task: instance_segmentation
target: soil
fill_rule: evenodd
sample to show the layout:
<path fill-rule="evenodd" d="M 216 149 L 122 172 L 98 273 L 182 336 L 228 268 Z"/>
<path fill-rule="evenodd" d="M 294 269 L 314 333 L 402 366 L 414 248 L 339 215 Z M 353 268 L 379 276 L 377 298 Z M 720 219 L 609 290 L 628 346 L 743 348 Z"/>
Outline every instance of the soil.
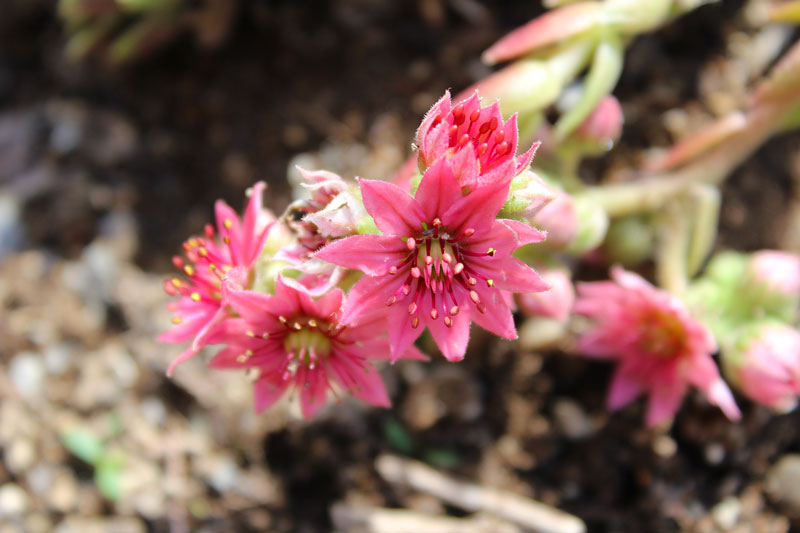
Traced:
<path fill-rule="evenodd" d="M 641 402 L 612 415 L 603 408 L 611 367 L 558 353 L 535 353 L 475 331 L 464 363 L 399 364 L 384 371 L 395 407 L 377 411 L 346 401 L 307 424 L 285 407 L 258 416 L 251 412 L 249 385 L 238 375 L 208 372 L 199 360 L 186 364 L 169 380 L 163 372 L 180 348 L 158 344 L 154 337 L 169 326 L 161 284 L 182 241 L 209 220 L 217 197 L 239 207 L 245 189 L 258 179 L 269 182 L 267 206 L 280 213 L 291 198 L 286 169 L 293 163 L 323 164 L 347 177 L 387 178 L 405 160 L 418 119 L 446 88 L 462 89 L 489 72 L 478 60 L 481 51 L 504 33 L 542 12 L 537 1 L 426 0 L 244 1 L 227 42 L 215 50 L 202 50 L 185 34 L 148 59 L 113 71 L 95 59 L 76 64 L 63 58 L 63 32 L 51 1 L 11 0 L 0 19 L 0 415 L 0 531 L 260 532 L 265 531 L 320 532 L 333 530 L 329 508 L 341 500 L 465 516 L 465 511 L 385 482 L 374 469 L 375 457 L 388 452 L 420 459 L 453 476 L 535 498 L 581 517 L 591 532 L 788 531 L 800 507 L 768 486 L 780 458 L 800 451 L 800 414 L 775 415 L 742 399 L 744 421 L 734 425 L 697 397 L 688 398 L 671 429 L 644 430 Z M 703 104 L 698 85 L 703 67 L 723 55 L 730 34 L 743 30 L 742 2 L 728 1 L 704 6 L 631 44 L 617 92 L 628 117 L 621 143 L 604 159 L 587 162 L 581 172 L 594 182 L 610 169 L 633 164 L 643 148 L 672 142 L 661 116 L 671 108 Z M 747 250 L 783 245 L 791 210 L 800 192 L 797 133 L 770 140 L 726 182 L 719 246 Z M 76 432 L 101 439 L 107 449 L 123 457 L 122 495 L 110 500 L 94 478 L 97 470 L 63 447 L 64 435 Z"/>

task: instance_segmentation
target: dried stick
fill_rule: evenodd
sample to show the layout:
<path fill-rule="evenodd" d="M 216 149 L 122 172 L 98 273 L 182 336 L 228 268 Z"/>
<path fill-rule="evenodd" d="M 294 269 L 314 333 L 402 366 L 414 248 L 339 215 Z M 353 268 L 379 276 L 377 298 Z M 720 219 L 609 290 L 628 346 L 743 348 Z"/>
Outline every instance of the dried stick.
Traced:
<path fill-rule="evenodd" d="M 539 502 L 505 491 L 483 487 L 470 483 L 454 480 L 420 462 L 403 459 L 389 454 L 377 457 L 375 465 L 379 474 L 390 483 L 403 484 L 435 496 L 449 503 L 470 511 L 484 511 L 499 516 L 540 533 L 585 533 L 587 527 L 579 518 Z"/>

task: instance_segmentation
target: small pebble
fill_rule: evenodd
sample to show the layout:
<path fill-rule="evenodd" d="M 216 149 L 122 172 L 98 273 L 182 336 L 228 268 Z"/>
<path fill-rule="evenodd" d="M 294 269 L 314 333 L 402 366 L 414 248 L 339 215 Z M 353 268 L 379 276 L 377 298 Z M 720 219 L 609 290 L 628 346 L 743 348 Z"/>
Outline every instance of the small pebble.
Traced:
<path fill-rule="evenodd" d="M 595 430 L 593 423 L 578 403 L 570 399 L 562 398 L 556 401 L 553 411 L 556 424 L 560 431 L 569 439 L 578 439 L 585 438 L 593 434 Z"/>
<path fill-rule="evenodd" d="M 45 368 L 40 356 L 32 352 L 22 352 L 13 358 L 9 366 L 9 376 L 12 382 L 20 394 L 29 399 L 37 397 L 41 394 L 45 376 Z"/>
<path fill-rule="evenodd" d="M 741 514 L 741 505 L 739 501 L 736 497 L 731 496 L 722 500 L 712 508 L 711 513 L 714 521 L 718 527 L 724 531 L 730 531 L 737 523 Z"/>
<path fill-rule="evenodd" d="M 21 515 L 27 511 L 29 504 L 29 498 L 27 493 L 18 485 L 14 483 L 6 483 L 0 487 L 0 517 L 12 517 Z"/>
<path fill-rule="evenodd" d="M 768 495 L 774 502 L 782 506 L 789 515 L 795 518 L 800 517 L 800 475 L 800 455 L 796 454 L 789 454 L 783 456 L 771 467 L 766 476 L 765 488 Z"/>

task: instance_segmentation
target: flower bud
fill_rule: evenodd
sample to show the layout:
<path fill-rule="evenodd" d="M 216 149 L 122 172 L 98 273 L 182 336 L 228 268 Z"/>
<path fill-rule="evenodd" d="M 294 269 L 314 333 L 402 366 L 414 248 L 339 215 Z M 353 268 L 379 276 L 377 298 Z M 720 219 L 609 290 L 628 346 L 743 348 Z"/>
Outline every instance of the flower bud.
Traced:
<path fill-rule="evenodd" d="M 751 255 L 748 265 L 748 270 L 755 281 L 764 285 L 771 291 L 795 298 L 800 297 L 800 255 L 776 250 L 762 250 Z"/>
<path fill-rule="evenodd" d="M 526 218 L 532 217 L 557 196 L 557 192 L 533 171 L 526 170 L 511 181 L 508 198 L 502 210 L 498 215 L 499 218 L 519 217 Z"/>
<path fill-rule="evenodd" d="M 765 322 L 753 326 L 741 338 L 734 349 L 723 352 L 726 373 L 730 381 L 752 400 L 782 412 L 790 411 L 797 405 L 797 398 L 800 393 L 800 331 L 778 322 Z"/>
<path fill-rule="evenodd" d="M 548 236 L 545 245 L 550 248 L 563 249 L 570 245 L 576 234 L 579 224 L 578 213 L 575 201 L 572 196 L 563 191 L 557 191 L 555 198 L 539 210 L 530 220 L 531 225 L 547 232 Z"/>
<path fill-rule="evenodd" d="M 484 52 L 482 56 L 483 61 L 490 65 L 520 56 L 542 47 L 553 44 L 596 27 L 602 14 L 603 7 L 600 3 L 592 2 L 582 2 L 577 4 L 560 8 L 546 13 L 534 19 L 506 35 Z"/>
<path fill-rule="evenodd" d="M 619 138 L 621 134 L 624 117 L 619 101 L 613 96 L 608 96 L 603 98 L 592 113 L 578 127 L 573 136 L 580 143 L 583 152 L 589 155 L 598 155 L 610 150 Z"/>
<path fill-rule="evenodd" d="M 575 206 L 577 211 L 578 223 L 577 231 L 567 251 L 575 255 L 581 255 L 598 247 L 603 241 L 606 235 L 609 224 L 609 218 L 605 211 L 600 206 L 593 202 L 582 199 L 575 201 Z"/>
<path fill-rule="evenodd" d="M 554 268 L 550 269 L 536 269 L 540 275 L 550 286 L 549 290 L 536 293 L 524 293 L 516 295 L 520 309 L 526 314 L 533 316 L 540 316 L 554 319 L 559 322 L 565 323 L 569 317 L 575 298 L 575 294 L 569 271 L 565 268 Z"/>

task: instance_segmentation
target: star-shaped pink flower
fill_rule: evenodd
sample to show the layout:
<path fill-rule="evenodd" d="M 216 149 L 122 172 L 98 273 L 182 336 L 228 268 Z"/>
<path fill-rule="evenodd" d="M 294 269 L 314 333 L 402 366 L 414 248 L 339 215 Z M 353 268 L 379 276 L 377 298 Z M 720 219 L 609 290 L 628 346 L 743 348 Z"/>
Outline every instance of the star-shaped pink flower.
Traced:
<path fill-rule="evenodd" d="M 578 297 L 573 310 L 594 320 L 594 326 L 579 339 L 579 349 L 584 355 L 618 360 L 619 365 L 614 374 L 607 400 L 608 408 L 614 410 L 624 407 L 645 391 L 650 395 L 646 421 L 651 427 L 672 417 L 677 411 L 689 385 L 693 385 L 702 391 L 710 402 L 720 407 L 728 418 L 735 421 L 741 416 L 730 390 L 721 377 L 712 356 L 718 347 L 711 332 L 703 325 L 691 317 L 686 307 L 677 297 L 655 287 L 636 274 L 617 267 L 612 270 L 612 280 L 578 284 Z"/>
<path fill-rule="evenodd" d="M 215 368 L 236 369 L 256 368 L 259 374 L 255 382 L 255 408 L 259 413 L 270 406 L 292 387 L 298 391 L 303 414 L 309 420 L 325 403 L 329 390 L 337 388 L 348 392 L 365 402 L 376 406 L 389 407 L 391 403 L 381 377 L 370 361 L 389 360 L 389 347 L 387 337 L 376 335 L 376 329 L 386 329 L 385 318 L 376 315 L 357 326 L 346 326 L 340 323 L 345 293 L 337 288 L 314 300 L 307 288 L 293 279 L 277 277 L 274 295 L 237 288 L 235 282 L 226 282 L 224 291 L 228 302 L 240 318 L 232 320 L 239 332 L 228 337 L 229 345 L 212 359 L 210 366 Z M 402 355 L 423 361 L 427 358 L 412 346 Z"/>
<path fill-rule="evenodd" d="M 360 180 L 364 205 L 383 234 L 354 236 L 331 243 L 315 256 L 335 264 L 359 270 L 366 274 L 351 290 L 343 317 L 344 323 L 357 323 L 366 313 L 382 307 L 388 312 L 390 341 L 393 359 L 399 358 L 427 326 L 446 359 L 454 361 L 464 358 L 471 319 L 491 332 L 506 338 L 516 338 L 516 332 L 510 307 L 511 292 L 533 292 L 545 290 L 547 286 L 532 269 L 511 255 L 519 246 L 543 240 L 545 235 L 520 221 L 495 219 L 507 197 L 509 184 L 500 182 L 485 183 L 464 196 L 461 184 L 454 171 L 454 159 L 442 157 L 426 170 L 414 197 L 395 185 L 380 181 Z"/>
<path fill-rule="evenodd" d="M 164 288 L 168 294 L 181 296 L 178 300 L 170 303 L 167 308 L 173 313 L 173 328 L 159 336 L 160 342 L 177 343 L 192 341 L 192 345 L 170 364 L 167 373 L 171 373 L 178 364 L 194 356 L 203 346 L 219 342 L 217 337 L 224 334 L 223 321 L 230 316 L 221 287 L 222 280 L 229 271 L 236 267 L 243 267 L 245 279 L 249 276 L 249 272 L 262 250 L 267 237 L 276 217 L 262 207 L 262 195 L 266 185 L 261 181 L 253 186 L 245 213 L 241 220 L 234 210 L 224 202 L 220 200 L 215 203 L 216 229 L 208 223 L 205 228 L 205 236 L 192 237 L 183 244 L 186 260 L 178 256 L 173 258 L 173 262 L 189 279 L 185 281 L 176 277 L 165 282 Z"/>

